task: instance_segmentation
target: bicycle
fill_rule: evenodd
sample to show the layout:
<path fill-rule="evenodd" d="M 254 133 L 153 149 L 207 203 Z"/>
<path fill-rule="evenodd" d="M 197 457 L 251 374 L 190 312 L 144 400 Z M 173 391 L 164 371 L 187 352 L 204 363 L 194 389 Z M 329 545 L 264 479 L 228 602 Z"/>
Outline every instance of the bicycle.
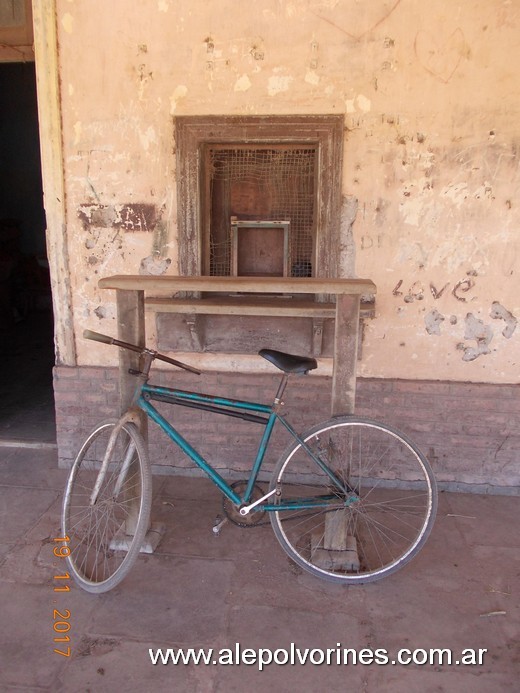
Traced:
<path fill-rule="evenodd" d="M 281 413 L 285 388 L 291 375 L 306 374 L 317 367 L 317 360 L 263 348 L 258 354 L 282 371 L 282 377 L 272 405 L 152 385 L 148 381 L 152 362 L 157 359 L 198 374 L 199 370 L 150 349 L 87 330 L 84 337 L 140 353 L 140 368 L 131 372 L 138 378 L 133 404 L 121 418 L 100 423 L 86 438 L 70 470 L 62 506 L 62 531 L 67 543 L 67 563 L 76 582 L 87 591 L 98 594 L 114 588 L 127 574 L 137 558 L 149 525 L 152 480 L 147 447 L 139 430 L 139 416 L 149 417 L 213 482 L 222 493 L 225 516 L 240 526 L 255 526 L 267 513 L 276 537 L 287 555 L 299 566 L 317 577 L 347 585 L 372 582 L 391 574 L 409 562 L 423 546 L 431 530 L 437 509 L 436 481 L 427 459 L 409 438 L 392 427 L 367 418 L 347 415 L 333 417 L 299 435 Z M 247 420 L 264 427 L 248 480 L 229 484 L 153 406 L 153 400 Z M 274 468 L 267 493 L 257 482 L 275 423 L 281 424 L 293 439 Z"/>

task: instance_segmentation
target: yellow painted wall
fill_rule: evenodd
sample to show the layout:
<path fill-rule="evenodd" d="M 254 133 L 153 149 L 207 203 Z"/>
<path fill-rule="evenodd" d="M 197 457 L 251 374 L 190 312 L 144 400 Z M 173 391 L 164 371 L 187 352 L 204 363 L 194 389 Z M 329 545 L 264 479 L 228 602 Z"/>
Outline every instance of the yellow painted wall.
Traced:
<path fill-rule="evenodd" d="M 514 0 L 311 0 L 239 2 L 235 0 L 57 0 L 57 20 L 66 198 L 66 222 L 78 363 L 108 363 L 113 351 L 78 339 L 84 327 L 115 334 L 114 296 L 96 288 L 100 276 L 148 271 L 176 273 L 178 253 L 174 121 L 175 115 L 342 114 L 345 120 L 343 193 L 359 200 L 354 226 L 356 275 L 373 279 L 378 287 L 376 318 L 368 323 L 359 373 L 364 376 L 518 383 L 520 348 L 520 298 L 519 285 L 520 231 L 520 107 L 520 4 Z M 151 232 L 136 219 L 132 230 L 122 229 L 117 215 L 128 206 L 145 204 L 158 209 L 159 221 Z M 194 356 L 204 367 L 257 367 L 254 357 Z M 98 226 L 86 217 L 90 205 L 106 205 L 108 217 Z"/>

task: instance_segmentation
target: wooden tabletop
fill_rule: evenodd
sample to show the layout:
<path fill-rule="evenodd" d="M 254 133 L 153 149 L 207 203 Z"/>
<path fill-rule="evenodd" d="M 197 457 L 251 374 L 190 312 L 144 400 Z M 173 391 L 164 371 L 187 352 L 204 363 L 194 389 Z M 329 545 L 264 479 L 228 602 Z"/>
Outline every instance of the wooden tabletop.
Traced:
<path fill-rule="evenodd" d="M 371 294 L 376 293 L 376 286 L 371 280 L 355 278 L 344 279 L 332 278 L 257 277 L 203 276 L 177 276 L 163 275 L 159 276 L 125 275 L 116 275 L 99 279 L 99 287 L 107 289 L 179 292 L 183 291 L 200 292 L 287 293 L 303 293 L 349 295 Z"/>

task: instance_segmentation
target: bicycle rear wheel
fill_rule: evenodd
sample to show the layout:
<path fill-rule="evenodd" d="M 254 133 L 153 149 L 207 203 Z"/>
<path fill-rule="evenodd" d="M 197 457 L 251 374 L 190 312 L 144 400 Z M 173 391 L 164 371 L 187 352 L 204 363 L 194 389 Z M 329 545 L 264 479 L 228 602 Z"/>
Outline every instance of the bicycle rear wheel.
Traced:
<path fill-rule="evenodd" d="M 70 552 L 66 559 L 73 577 L 84 590 L 94 593 L 106 592 L 116 586 L 126 575 L 136 560 L 147 530 L 151 503 L 151 472 L 144 440 L 134 424 L 127 422 L 115 433 L 117 421 L 105 421 L 97 426 L 85 440 L 70 471 L 62 506 L 62 524 L 63 536 L 68 538 L 67 545 Z M 115 437 L 105 474 L 101 473 L 101 465 L 113 432 Z"/>
<path fill-rule="evenodd" d="M 315 462 L 299 442 L 293 443 L 279 461 L 273 474 L 270 489 L 278 489 L 275 502 L 294 505 L 291 509 L 282 509 L 271 512 L 271 521 L 274 532 L 285 551 L 296 563 L 313 574 L 326 580 L 351 584 L 375 581 L 398 570 L 414 557 L 426 541 L 433 525 L 437 506 L 436 484 L 430 465 L 424 456 L 406 436 L 389 426 L 367 419 L 345 416 L 334 418 L 307 431 L 302 437 L 304 441 L 334 478 Z"/>

